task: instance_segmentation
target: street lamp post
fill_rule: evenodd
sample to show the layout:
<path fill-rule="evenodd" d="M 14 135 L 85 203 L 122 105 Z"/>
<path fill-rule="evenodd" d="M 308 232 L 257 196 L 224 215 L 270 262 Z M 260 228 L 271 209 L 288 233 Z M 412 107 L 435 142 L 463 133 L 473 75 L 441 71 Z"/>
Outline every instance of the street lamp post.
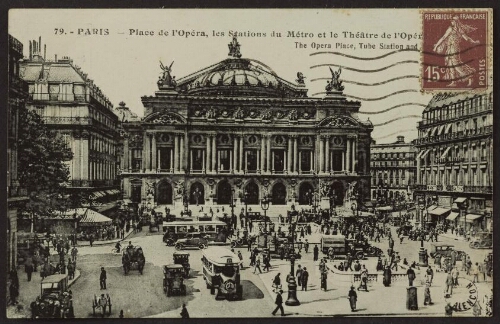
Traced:
<path fill-rule="evenodd" d="M 236 218 L 234 212 L 235 203 L 234 200 L 234 195 L 235 191 L 234 188 L 232 188 L 231 193 L 231 202 L 230 206 L 231 210 L 231 221 L 233 224 L 233 228 L 236 229 Z"/>
<path fill-rule="evenodd" d="M 265 197 L 261 200 L 261 207 L 264 212 L 264 247 L 267 248 L 267 213 L 266 213 L 269 208 L 269 200 L 267 196 L 263 196 Z"/>
<path fill-rule="evenodd" d="M 245 224 L 248 229 L 248 217 L 247 202 L 249 194 L 247 190 L 245 188 L 244 195 L 245 211 Z"/>
<path fill-rule="evenodd" d="M 295 254 L 294 247 L 295 227 L 296 223 L 293 223 L 290 221 L 291 236 L 292 252 L 290 259 L 291 270 L 288 282 L 288 297 L 286 303 L 285 301 L 285 305 L 290 306 L 297 306 L 301 304 L 297 298 L 297 285 L 294 274 L 294 270 Z"/>
<path fill-rule="evenodd" d="M 427 252 L 424 248 L 424 239 L 422 233 L 421 233 L 420 237 L 420 241 L 419 260 L 419 265 L 422 266 L 426 267 L 428 266 L 427 261 Z M 419 206 L 422 213 L 421 216 L 421 221 L 423 225 L 424 219 L 423 221 L 424 207 L 426 210 L 426 205 L 425 198 L 419 198 Z M 422 228 L 421 226 L 422 230 L 423 232 L 423 226 Z"/>

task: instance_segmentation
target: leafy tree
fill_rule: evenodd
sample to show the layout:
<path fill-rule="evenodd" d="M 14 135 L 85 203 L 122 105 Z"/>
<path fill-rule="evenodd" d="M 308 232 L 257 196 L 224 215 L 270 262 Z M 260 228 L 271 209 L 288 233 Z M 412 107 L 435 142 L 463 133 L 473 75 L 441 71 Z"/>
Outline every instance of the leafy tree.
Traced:
<path fill-rule="evenodd" d="M 48 215 L 55 210 L 62 211 L 67 209 L 69 202 L 66 198 L 66 189 L 69 178 L 69 168 L 64 162 L 72 159 L 73 154 L 64 142 L 62 138 L 48 128 L 44 123 L 42 118 L 32 110 L 22 108 L 19 112 L 18 173 L 19 181 L 21 186 L 27 189 L 29 200 L 25 207 L 26 211 L 35 213 L 41 216 Z"/>

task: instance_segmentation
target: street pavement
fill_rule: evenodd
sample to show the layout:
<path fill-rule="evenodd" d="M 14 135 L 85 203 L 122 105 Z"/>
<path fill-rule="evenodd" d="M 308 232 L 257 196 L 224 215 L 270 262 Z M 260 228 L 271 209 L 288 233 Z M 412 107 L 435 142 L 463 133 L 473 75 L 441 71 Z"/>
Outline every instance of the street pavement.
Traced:
<path fill-rule="evenodd" d="M 114 245 L 83 246 L 79 248 L 77 267 L 81 275 L 71 288 L 73 292 L 76 317 L 88 318 L 92 316 L 92 301 L 94 294 L 107 293 L 111 296 L 112 305 L 112 313 L 110 317 L 118 317 L 120 309 L 124 310 L 125 317 L 166 317 L 179 318 L 182 304 L 186 304 L 191 317 L 270 317 L 275 306 L 272 282 L 275 275 L 281 273 L 285 301 L 287 297 L 286 275 L 290 270 L 290 264 L 285 260 L 273 259 L 271 271 L 260 274 L 254 274 L 253 269 L 248 267 L 250 254 L 246 249 L 241 249 L 244 257 L 244 269 L 241 276 L 244 292 L 242 301 L 215 300 L 206 287 L 202 276 L 201 253 L 198 249 L 190 250 L 191 276 L 187 281 L 187 296 L 178 296 L 166 297 L 162 285 L 162 266 L 173 262 L 172 253 L 176 250 L 163 244 L 161 233 L 149 233 L 146 226 L 143 231 L 131 235 L 123 244 L 130 242 L 143 248 L 146 259 L 144 274 L 140 275 L 137 270 L 132 270 L 128 275 L 124 275 L 121 265 L 121 256 L 111 251 Z M 347 295 L 351 283 L 336 281 L 332 272 L 328 277 L 328 291 L 320 291 L 320 279 L 318 263 L 312 260 L 312 244 L 309 253 L 302 252 L 304 257 L 296 263 L 306 267 L 310 273 L 308 291 L 298 291 L 297 295 L 302 305 L 293 307 L 284 305 L 286 316 L 414 316 L 418 315 L 433 316 L 444 316 L 445 301 L 444 292 L 445 273 L 435 272 L 434 283 L 430 290 L 434 305 L 424 307 L 423 300 L 422 274 L 426 268 L 417 270 L 417 285 L 419 310 L 411 311 L 406 309 L 406 282 L 396 282 L 390 287 L 384 287 L 381 281 L 369 283 L 369 292 L 359 291 L 357 311 L 351 312 Z M 25 274 L 20 269 L 20 303 L 24 305 L 23 312 L 16 312 L 11 306 L 8 311 L 9 317 L 18 317 L 29 316 L 29 303 L 39 295 L 40 279 L 38 273 L 34 273 L 32 282 L 27 283 Z M 474 250 L 468 247 L 468 242 L 441 235 L 439 240 L 454 244 L 456 249 L 464 251 L 471 255 L 472 263 L 481 262 L 490 250 Z M 401 245 L 396 239 L 395 250 L 410 262 L 418 260 L 419 241 L 408 241 L 406 237 Z M 467 300 L 468 291 L 464 284 L 473 277 L 460 273 L 462 286 L 454 290 L 453 301 Z M 481 276 L 481 282 L 476 284 L 480 299 L 491 292 L 492 281 L 484 283 Z M 99 276 L 101 266 L 105 267 L 108 277 L 106 290 L 99 290 Z M 313 234 L 305 237 L 311 243 L 319 243 L 321 235 L 313 225 Z M 371 273 L 375 271 L 376 259 L 372 257 L 362 261 Z M 369 242 L 385 251 L 388 247 L 387 239 L 383 239 L 380 243 Z M 472 316 L 472 310 L 464 312 L 456 312 L 453 316 Z M 424 242 L 424 248 L 430 249 L 430 242 Z M 397 236 L 393 228 L 393 236 Z"/>

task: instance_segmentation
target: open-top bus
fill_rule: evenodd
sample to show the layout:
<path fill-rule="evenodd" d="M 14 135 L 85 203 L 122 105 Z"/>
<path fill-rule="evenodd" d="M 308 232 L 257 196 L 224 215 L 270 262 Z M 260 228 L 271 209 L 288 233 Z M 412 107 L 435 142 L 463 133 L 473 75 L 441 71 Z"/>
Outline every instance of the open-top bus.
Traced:
<path fill-rule="evenodd" d="M 226 248 L 215 246 L 203 250 L 202 265 L 203 263 L 203 275 L 207 287 L 212 295 L 216 294 L 216 298 L 222 295 L 229 299 L 242 299 L 242 295 L 243 289 L 240 280 L 240 264 L 241 262 L 236 254 Z M 217 294 L 215 292 L 217 288 Z"/>
<path fill-rule="evenodd" d="M 169 245 L 173 245 L 179 239 L 185 238 L 187 234 L 192 233 L 203 233 L 210 237 L 208 241 L 225 242 L 225 232 L 227 225 L 223 222 L 215 220 L 216 221 L 185 221 L 163 222 L 163 233 L 164 231 L 163 241 Z"/>

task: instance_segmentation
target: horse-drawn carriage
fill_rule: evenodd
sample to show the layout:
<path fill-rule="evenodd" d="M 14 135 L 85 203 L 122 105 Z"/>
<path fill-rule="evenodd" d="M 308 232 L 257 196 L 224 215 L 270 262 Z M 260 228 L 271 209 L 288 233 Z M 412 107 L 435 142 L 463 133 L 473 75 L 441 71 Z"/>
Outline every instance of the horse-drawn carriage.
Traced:
<path fill-rule="evenodd" d="M 68 289 L 68 277 L 64 274 L 56 274 L 44 278 L 41 283 L 41 294 L 35 301 L 31 303 L 32 318 L 74 318 L 74 311 L 73 307 L 72 296 Z"/>
<path fill-rule="evenodd" d="M 122 264 L 124 269 L 124 273 L 127 274 L 133 268 L 137 268 L 142 276 L 145 263 L 145 257 L 142 248 L 139 246 L 133 246 L 129 245 L 126 249 L 123 250 L 122 259 Z"/>
<path fill-rule="evenodd" d="M 102 318 L 106 315 L 106 309 L 108 309 L 108 311 L 107 316 L 111 315 L 111 306 L 112 308 L 111 299 L 109 295 L 110 294 L 101 294 L 101 295 L 98 299 L 96 295 L 94 295 L 92 302 L 93 316 L 97 315 L 96 314 L 96 310 L 97 308 L 99 312 Z"/>
<path fill-rule="evenodd" d="M 183 266 L 185 272 L 184 276 L 185 278 L 189 278 L 190 274 L 190 267 L 189 258 L 190 254 L 188 252 L 178 251 L 174 251 L 173 256 L 174 264 L 179 264 Z"/>
<path fill-rule="evenodd" d="M 186 286 L 184 283 L 185 270 L 183 266 L 179 264 L 171 264 L 169 265 L 165 265 L 163 270 L 164 274 L 163 283 L 163 288 L 166 293 L 168 297 L 175 293 L 186 296 Z"/>

